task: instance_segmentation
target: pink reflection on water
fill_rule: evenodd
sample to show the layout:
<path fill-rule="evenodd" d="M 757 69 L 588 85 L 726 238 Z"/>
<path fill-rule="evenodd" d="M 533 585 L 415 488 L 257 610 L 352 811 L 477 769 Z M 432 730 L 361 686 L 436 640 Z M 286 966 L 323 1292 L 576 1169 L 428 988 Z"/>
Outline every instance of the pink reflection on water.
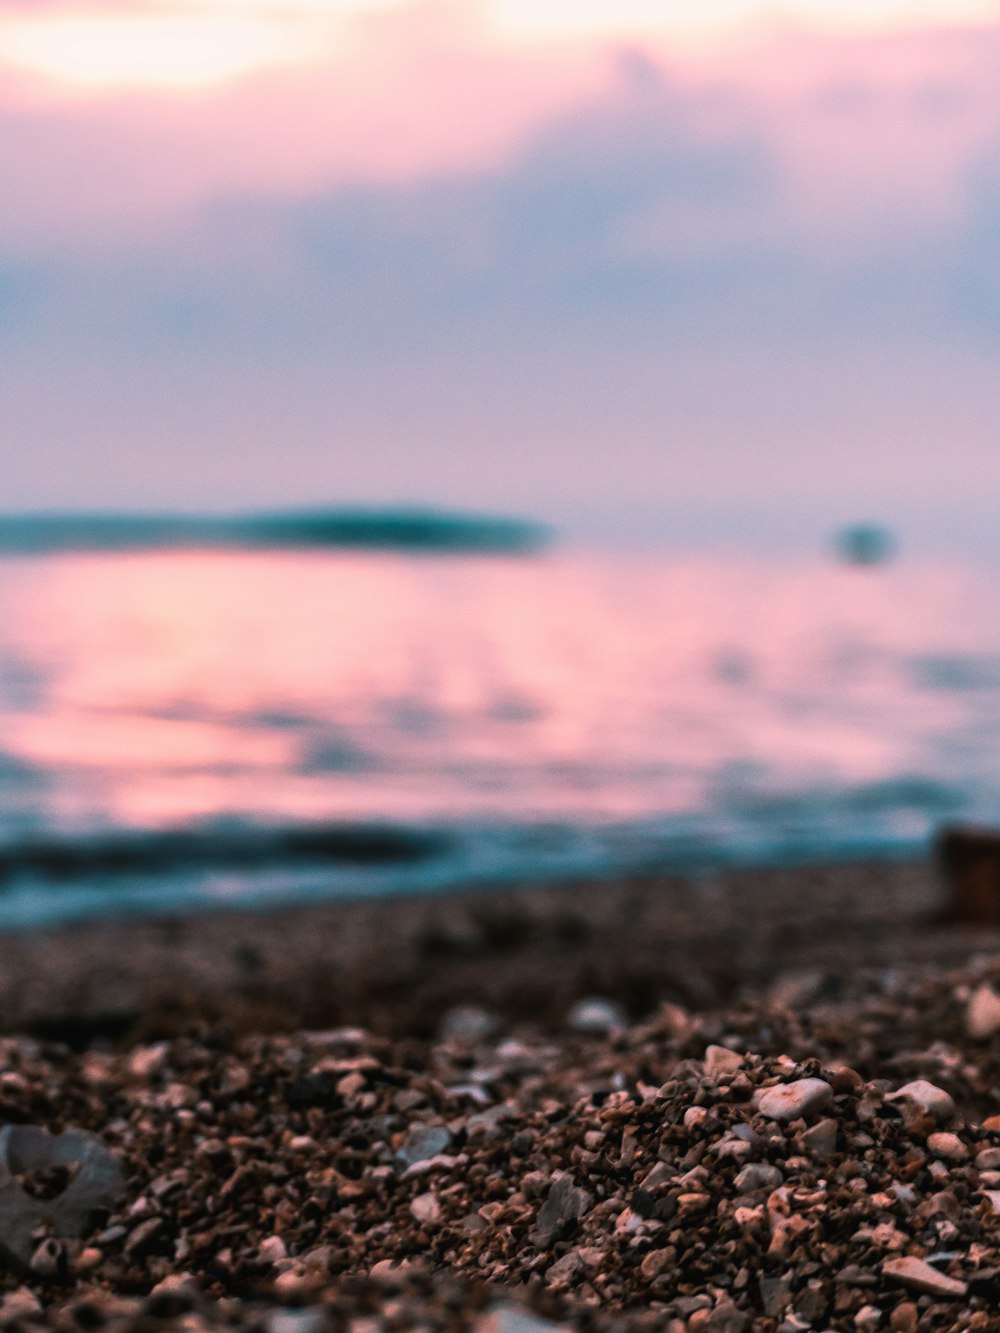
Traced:
<path fill-rule="evenodd" d="M 0 692 L 3 750 L 47 776 L 46 817 L 65 824 L 162 825 L 213 814 L 241 814 L 269 820 L 343 818 L 623 819 L 706 808 L 736 768 L 757 774 L 768 790 L 789 792 L 817 785 L 872 781 L 929 768 L 938 738 L 972 728 L 988 739 L 975 697 L 929 690 L 913 678 L 913 660 L 933 653 L 1000 653 L 1000 621 L 990 580 L 954 568 L 903 566 L 867 573 L 825 565 L 568 555 L 536 560 L 444 560 L 342 554 L 276 555 L 164 554 L 0 562 L 1 654 L 42 681 L 33 700 Z"/>

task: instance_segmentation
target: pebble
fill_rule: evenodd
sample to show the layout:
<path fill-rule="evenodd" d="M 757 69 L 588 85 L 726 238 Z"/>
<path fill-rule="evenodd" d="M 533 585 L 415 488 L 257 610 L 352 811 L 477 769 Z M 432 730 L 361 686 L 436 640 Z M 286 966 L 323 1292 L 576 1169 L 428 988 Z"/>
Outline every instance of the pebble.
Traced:
<path fill-rule="evenodd" d="M 570 1011 L 566 1022 L 570 1029 L 577 1032 L 604 1035 L 625 1029 L 628 1023 L 627 1015 L 619 1004 L 601 997 L 588 997 L 577 1002 Z"/>
<path fill-rule="evenodd" d="M 756 1328 L 945 1333 L 993 1328 L 1000 1277 L 994 1241 L 1000 1192 L 1000 1124 L 982 1121 L 1000 1084 L 1000 1049 L 971 1045 L 956 998 L 963 977 L 943 970 L 846 981 L 837 1001 L 800 1014 L 746 997 L 726 1012 L 657 1010 L 640 1025 L 559 1038 L 527 1023 L 468 1040 L 360 1034 L 351 1043 L 298 1033 L 186 1035 L 163 1044 L 149 1081 L 137 1080 L 128 1053 L 103 1053 L 96 1081 L 93 1056 L 0 1037 L 0 1083 L 11 1119 L 76 1117 L 126 1164 L 127 1193 L 67 1251 L 45 1247 L 54 1278 L 31 1276 L 55 1328 L 104 1325 L 110 1333 L 140 1333 L 184 1308 L 188 1333 L 314 1333 L 376 1333 L 380 1328 L 512 1330 L 534 1333 L 584 1326 L 592 1333 L 747 1333 Z M 517 1292 L 521 1305 L 489 1303 L 499 1291 Z"/>
<path fill-rule="evenodd" d="M 944 1274 L 924 1261 L 912 1256 L 905 1256 L 884 1261 L 881 1270 L 884 1276 L 910 1289 L 943 1299 L 955 1299 L 965 1297 L 968 1291 L 968 1283 Z"/>
<path fill-rule="evenodd" d="M 536 1223 L 531 1233 L 531 1242 L 541 1249 L 546 1246 L 565 1229 L 567 1224 L 581 1217 L 587 1210 L 590 1201 L 588 1193 L 576 1186 L 573 1176 L 567 1173 L 553 1182 L 539 1211 Z"/>
<path fill-rule="evenodd" d="M 982 1041 L 990 1038 L 1000 1031 L 1000 998 L 991 986 L 984 984 L 976 988 L 969 999 L 966 1010 L 966 1030 L 972 1039 Z"/>
<path fill-rule="evenodd" d="M 413 1128 L 396 1154 L 397 1160 L 405 1167 L 411 1167 L 439 1156 L 451 1145 L 452 1135 L 445 1126 L 429 1126 L 421 1125 Z"/>
<path fill-rule="evenodd" d="M 737 1052 L 718 1045 L 709 1045 L 706 1050 L 704 1058 L 705 1072 L 713 1076 L 720 1074 L 737 1072 L 743 1065 L 743 1057 Z"/>
<path fill-rule="evenodd" d="M 441 1219 L 442 1211 L 440 1203 L 436 1195 L 432 1192 L 426 1192 L 415 1197 L 411 1202 L 410 1211 L 416 1221 L 422 1225 L 436 1225 Z"/>
<path fill-rule="evenodd" d="M 780 1169 L 774 1165 L 761 1163 L 750 1163 L 742 1168 L 734 1180 L 734 1187 L 738 1193 L 751 1193 L 761 1190 L 774 1190 L 782 1184 L 783 1175 Z"/>
<path fill-rule="evenodd" d="M 900 1101 L 909 1101 L 940 1123 L 945 1123 L 954 1117 L 956 1110 L 954 1101 L 948 1092 L 926 1080 L 920 1079 L 908 1083 L 888 1095 L 886 1100 L 891 1102 Z"/>
<path fill-rule="evenodd" d="M 805 1078 L 765 1089 L 759 1096 L 758 1108 L 762 1115 L 781 1123 L 787 1123 L 802 1118 L 806 1118 L 828 1105 L 834 1096 L 830 1084 L 819 1078 Z"/>
<path fill-rule="evenodd" d="M 443 1041 L 452 1041 L 474 1043 L 489 1040 L 499 1029 L 500 1025 L 496 1016 L 482 1007 L 471 1005 L 455 1006 L 446 1012 L 439 1028 L 439 1039 Z"/>
<path fill-rule="evenodd" d="M 929 1134 L 927 1140 L 927 1147 L 935 1156 L 951 1163 L 958 1163 L 968 1159 L 968 1150 L 962 1141 L 956 1134 L 944 1131 L 939 1131 Z"/>
<path fill-rule="evenodd" d="M 881 1327 L 883 1320 L 882 1311 L 875 1305 L 864 1305 L 857 1313 L 854 1318 L 854 1324 L 859 1333 L 873 1333 Z"/>
<path fill-rule="evenodd" d="M 805 1130 L 802 1135 L 803 1146 L 811 1157 L 819 1163 L 827 1163 L 837 1150 L 838 1130 L 837 1122 L 832 1119 L 823 1119 Z"/>
<path fill-rule="evenodd" d="M 502 1304 L 493 1307 L 488 1312 L 477 1319 L 474 1326 L 474 1333 L 570 1333 L 569 1325 L 559 1324 L 542 1318 L 529 1311 L 512 1306 Z"/>
<path fill-rule="evenodd" d="M 325 1311 L 320 1308 L 276 1310 L 270 1313 L 267 1320 L 267 1333 L 320 1333 L 326 1325 Z"/>
<path fill-rule="evenodd" d="M 37 1295 L 28 1287 L 23 1286 L 5 1294 L 0 1301 L 0 1320 L 6 1321 L 29 1317 L 41 1311 L 42 1307 Z"/>

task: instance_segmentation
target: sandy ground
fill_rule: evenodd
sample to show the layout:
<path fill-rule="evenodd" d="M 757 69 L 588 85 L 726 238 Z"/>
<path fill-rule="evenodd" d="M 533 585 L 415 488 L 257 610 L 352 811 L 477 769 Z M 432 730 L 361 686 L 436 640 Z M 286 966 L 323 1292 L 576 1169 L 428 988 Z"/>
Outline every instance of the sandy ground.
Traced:
<path fill-rule="evenodd" d="M 573 1001 L 589 993 L 614 998 L 636 1019 L 667 1000 L 698 1008 L 710 1007 L 794 973 L 821 972 L 829 989 L 853 969 L 915 962 L 958 963 L 974 952 L 1000 951 L 1000 931 L 939 924 L 944 891 L 932 864 L 928 862 L 860 864 L 732 873 L 696 884 L 664 878 L 468 891 L 431 899 L 400 899 L 287 909 L 265 913 L 222 912 L 194 917 L 87 923 L 47 932 L 6 935 L 0 953 L 0 1023 L 4 1029 L 46 1036 L 79 1046 L 102 1038 L 118 1042 L 173 1035 L 193 1018 L 262 1031 L 358 1022 L 379 1033 L 428 1035 L 455 1003 L 480 1003 L 509 1019 L 559 1025 Z"/>

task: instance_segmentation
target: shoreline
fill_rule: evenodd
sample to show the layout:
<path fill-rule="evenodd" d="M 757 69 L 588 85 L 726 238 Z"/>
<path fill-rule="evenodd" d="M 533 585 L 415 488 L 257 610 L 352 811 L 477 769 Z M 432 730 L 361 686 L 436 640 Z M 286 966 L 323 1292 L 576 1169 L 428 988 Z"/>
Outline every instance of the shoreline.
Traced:
<path fill-rule="evenodd" d="M 387 1034 L 431 1034 L 447 1009 L 463 1002 L 484 1005 L 514 1022 L 527 1018 L 557 1027 L 574 1001 L 591 994 L 611 998 L 635 1019 L 665 1000 L 699 1008 L 719 1005 L 798 973 L 843 974 L 859 968 L 921 964 L 956 965 L 973 953 L 1000 949 L 1000 930 L 930 924 L 943 905 L 943 889 L 931 860 L 877 861 L 730 871 L 698 881 L 657 875 L 566 883 L 467 889 L 445 893 L 127 919 L 102 919 L 5 935 L 0 953 L 0 1026 L 82 1045 L 99 1039 L 118 1043 L 172 1035 L 196 1018 L 261 1031 L 358 1023 Z"/>

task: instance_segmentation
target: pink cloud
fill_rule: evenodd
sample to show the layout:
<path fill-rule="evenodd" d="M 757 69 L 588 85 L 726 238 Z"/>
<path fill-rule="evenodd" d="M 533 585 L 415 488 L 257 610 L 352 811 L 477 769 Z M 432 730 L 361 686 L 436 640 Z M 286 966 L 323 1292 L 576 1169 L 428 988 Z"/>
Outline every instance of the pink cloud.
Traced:
<path fill-rule="evenodd" d="M 0 248 L 36 255 L 55 246 L 116 244 L 123 237 L 177 231 L 214 199 L 240 193 L 303 196 L 351 181 L 388 182 L 456 172 L 482 173 L 512 160 L 541 127 L 586 102 L 632 95 L 627 81 L 642 77 L 641 62 L 621 65 L 621 48 L 600 43 L 534 48 L 491 45 L 481 29 L 456 22 L 449 11 L 432 6 L 368 17 L 350 57 L 294 71 L 271 71 L 217 89 L 181 96 L 131 93 L 66 100 L 23 78 L 0 92 Z M 966 169 L 1000 129 L 1000 83 L 995 79 L 1000 29 L 826 39 L 787 31 L 746 48 L 696 60 L 682 58 L 667 43 L 645 47 L 648 78 L 667 81 L 673 92 L 670 115 L 707 144 L 751 133 L 782 163 L 787 200 L 780 227 L 807 246 L 862 248 L 901 219 L 933 230 L 952 225 L 961 210 Z M 642 249 L 713 243 L 711 219 L 658 216 L 654 208 L 625 241 Z"/>

